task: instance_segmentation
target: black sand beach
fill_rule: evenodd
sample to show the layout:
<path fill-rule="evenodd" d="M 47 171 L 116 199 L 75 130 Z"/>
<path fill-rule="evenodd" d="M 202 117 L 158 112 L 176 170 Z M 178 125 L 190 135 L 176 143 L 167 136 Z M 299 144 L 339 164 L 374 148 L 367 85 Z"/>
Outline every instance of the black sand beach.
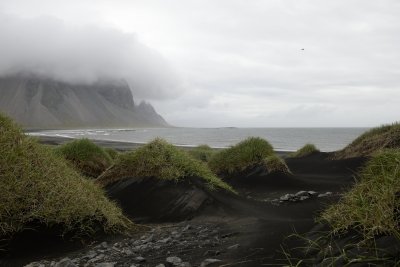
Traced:
<path fill-rule="evenodd" d="M 132 150 L 133 150 L 142 146 L 146 144 L 142 143 L 126 142 L 113 141 L 101 140 L 90 140 L 94 143 L 102 147 L 107 148 L 111 148 L 121 152 Z M 48 145 L 60 145 L 71 141 L 75 139 L 65 137 L 45 136 L 36 136 L 34 137 L 38 139 L 40 143 Z M 276 154 L 280 156 L 287 156 L 289 152 L 283 151 L 275 151 Z M 193 147 L 187 146 L 179 146 L 179 148 L 187 150 L 193 149 Z M 218 150 L 222 149 L 220 148 L 214 148 L 212 149 Z"/>
<path fill-rule="evenodd" d="M 67 257 L 78 266 L 90 263 L 85 266 L 114 266 L 114 265 L 95 265 L 106 262 L 113 263 L 117 266 L 155 266 L 166 261 L 168 257 L 175 256 L 194 266 L 278 266 L 287 264 L 281 247 L 286 237 L 294 232 L 305 233 L 315 226 L 314 217 L 328 204 L 337 201 L 343 191 L 349 188 L 354 182 L 353 175 L 363 165 L 364 159 L 331 160 L 329 154 L 318 152 L 303 158 L 287 158 L 286 162 L 293 174 L 285 176 L 254 174 L 245 178 L 236 177 L 230 182 L 240 194 L 207 193 L 195 183 L 176 186 L 171 181 L 159 182 L 148 180 L 136 181 L 135 189 L 130 188 L 130 183 L 115 184 L 107 189 L 110 197 L 118 201 L 131 198 L 122 204 L 125 211 L 131 209 L 133 220 L 145 226 L 146 231 L 129 238 L 123 237 L 110 240 L 105 237 L 98 237 L 94 244 L 73 245 L 69 244 L 61 246 L 56 242 L 48 242 L 38 235 L 31 236 L 37 246 L 23 247 L 12 254 L 5 253 L 0 261 L 0 266 L 20 266 L 39 259 L 43 265 L 50 266 L 52 261 L 57 262 Z M 123 151 L 133 149 L 140 145 L 114 142 L 95 141 L 98 145 L 114 148 Z M 67 138 L 41 137 L 39 142 L 54 145 L 69 141 Z M 285 194 L 296 194 L 308 196 L 302 200 L 291 201 L 284 198 Z M 205 265 L 205 259 L 221 260 L 210 265 Z M 190 203 L 185 202 L 185 198 L 190 199 Z M 29 245 L 33 242 L 23 242 Z"/>

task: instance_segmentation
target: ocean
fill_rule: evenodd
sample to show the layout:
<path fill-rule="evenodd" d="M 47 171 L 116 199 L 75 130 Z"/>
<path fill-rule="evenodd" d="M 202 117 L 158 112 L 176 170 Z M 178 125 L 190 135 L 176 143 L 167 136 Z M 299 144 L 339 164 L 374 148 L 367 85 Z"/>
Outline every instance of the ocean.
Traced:
<path fill-rule="evenodd" d="M 28 133 L 31 135 L 38 135 L 55 136 L 75 138 L 85 138 L 101 140 L 118 141 L 138 143 L 146 143 L 157 137 L 160 137 L 175 145 L 182 146 L 196 146 L 202 144 L 206 144 L 212 147 L 219 148 L 223 148 L 231 146 L 250 136 L 255 136 L 263 138 L 269 141 L 277 151 L 294 151 L 301 147 L 307 143 L 313 143 L 322 151 L 328 152 L 338 150 L 343 148 L 358 136 L 369 128 L 136 128 L 134 129 L 97 129 L 57 130 L 53 130 L 34 132 Z"/>

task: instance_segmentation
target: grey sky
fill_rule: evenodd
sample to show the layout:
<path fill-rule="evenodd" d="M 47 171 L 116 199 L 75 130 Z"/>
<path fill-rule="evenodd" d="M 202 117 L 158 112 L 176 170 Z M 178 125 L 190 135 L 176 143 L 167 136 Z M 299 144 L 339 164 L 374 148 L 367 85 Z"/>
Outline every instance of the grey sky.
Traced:
<path fill-rule="evenodd" d="M 107 72 L 135 77 L 141 65 L 146 63 L 144 79 L 137 88 L 137 97 L 149 99 L 160 113 L 173 125 L 211 127 L 218 126 L 271 127 L 288 126 L 371 126 L 395 121 L 400 119 L 400 11 L 400 1 L 394 0 L 337 0 L 333 1 L 309 0 L 246 0 L 180 0 L 113 1 L 97 0 L 64 1 L 48 0 L 25 1 L 17 0 L 1 0 L 0 11 L 10 17 L 29 19 L 47 16 L 49 25 L 58 20 L 65 27 L 77 28 L 86 33 L 93 35 L 101 41 L 108 40 L 108 48 L 100 47 L 98 51 L 111 51 L 106 57 L 86 67 L 85 72 L 100 74 Z M 118 68 L 100 68 L 101 63 L 112 61 Z M 126 49 L 128 45 L 140 46 L 140 49 Z M 87 45 L 91 44 L 92 37 L 84 39 Z M 128 61 L 129 53 L 133 53 L 132 57 L 135 63 Z M 69 60 L 75 64 L 75 57 L 71 56 Z M 81 40 L 71 33 L 74 40 Z M 77 58 L 78 65 L 85 65 Z M 97 58 L 98 53 L 93 53 L 93 57 Z"/>

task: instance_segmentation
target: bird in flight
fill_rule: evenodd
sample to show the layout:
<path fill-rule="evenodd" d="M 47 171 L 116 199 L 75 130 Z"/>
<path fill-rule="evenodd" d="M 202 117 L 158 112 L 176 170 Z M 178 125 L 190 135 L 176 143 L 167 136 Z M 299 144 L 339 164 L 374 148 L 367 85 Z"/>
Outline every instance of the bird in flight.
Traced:
<path fill-rule="evenodd" d="M 300 49 L 303 51 L 306 49 L 302 48 Z"/>

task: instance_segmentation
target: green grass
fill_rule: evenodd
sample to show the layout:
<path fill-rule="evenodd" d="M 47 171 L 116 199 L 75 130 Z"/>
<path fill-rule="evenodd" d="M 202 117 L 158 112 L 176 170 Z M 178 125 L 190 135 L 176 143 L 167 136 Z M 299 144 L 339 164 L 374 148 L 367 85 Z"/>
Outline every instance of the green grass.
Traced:
<path fill-rule="evenodd" d="M 78 139 L 60 146 L 55 149 L 56 153 L 62 155 L 66 160 L 70 162 L 72 166 L 82 174 L 88 177 L 96 178 L 112 164 L 112 159 L 109 154 L 102 148 L 98 146 L 91 141 L 87 139 Z"/>
<path fill-rule="evenodd" d="M 186 152 L 194 158 L 201 161 L 205 162 L 209 162 L 212 156 L 215 152 L 216 151 L 209 146 L 207 145 L 200 145 Z"/>
<path fill-rule="evenodd" d="M 251 166 L 261 163 L 263 163 L 265 158 L 274 154 L 273 147 L 265 140 L 261 138 L 255 137 L 250 137 L 230 148 L 222 150 L 214 154 L 210 160 L 209 163 L 210 168 L 216 173 L 221 174 L 230 174 L 240 172 Z"/>
<path fill-rule="evenodd" d="M 212 172 L 204 163 L 192 158 L 185 152 L 161 139 L 157 139 L 134 151 L 122 154 L 120 156 L 114 165 L 101 175 L 97 180 L 98 183 L 105 185 L 112 183 L 118 180 L 125 179 L 131 177 L 153 177 L 161 179 L 172 180 L 178 181 L 190 177 L 199 177 L 203 179 L 211 189 L 221 188 L 230 191 L 235 192 L 230 186 L 214 175 Z"/>
<path fill-rule="evenodd" d="M 377 245 L 379 241 L 374 237 L 370 239 L 360 242 L 360 235 L 356 232 L 344 236 L 338 235 L 333 235 L 328 231 L 319 231 L 315 232 L 311 232 L 311 235 L 305 235 L 296 233 L 291 235 L 286 238 L 285 242 L 294 243 L 301 245 L 296 247 L 285 244 L 281 245 L 283 255 L 287 262 L 287 266 L 325 266 L 329 267 L 344 266 L 385 266 L 390 267 L 395 266 L 399 266 L 400 262 L 399 255 L 393 255 L 394 250 L 396 246 L 394 243 L 391 249 L 389 246 L 389 253 L 393 254 L 389 255 L 384 247 Z"/>
<path fill-rule="evenodd" d="M 290 170 L 283 159 L 278 156 L 274 155 L 270 156 L 269 156 L 264 159 L 264 163 L 269 173 L 276 173 L 291 174 L 291 172 Z"/>
<path fill-rule="evenodd" d="M 327 208 L 317 220 L 330 226 L 330 230 L 319 234 L 317 239 L 302 235 L 295 235 L 297 240 L 303 240 L 304 246 L 289 249 L 284 252 L 290 264 L 295 264 L 299 262 L 306 263 L 305 266 L 314 266 L 317 252 L 319 260 L 324 260 L 324 266 L 349 266 L 353 263 L 373 264 L 370 266 L 396 266 L 400 264 L 398 252 L 397 256 L 389 255 L 385 249 L 385 245 L 377 247 L 377 241 L 380 237 L 391 236 L 400 240 L 400 194 L 400 149 L 387 149 L 375 153 L 359 173 L 354 187 L 344 194 L 341 200 Z M 291 251 L 298 255 L 301 253 L 304 257 L 299 259 L 291 258 Z M 393 251 L 394 246 L 388 249 Z"/>
<path fill-rule="evenodd" d="M 385 125 L 371 129 L 358 137 L 350 144 L 343 149 L 335 153 L 334 158 L 338 159 L 355 157 L 366 156 L 370 156 L 374 153 L 382 149 L 395 148 L 400 148 L 400 123 L 394 123 L 390 125 Z"/>
<path fill-rule="evenodd" d="M 20 129 L 7 117 L 0 115 L 0 186 L 1 190 L 0 199 L 0 238 L 10 238 L 14 234 L 22 231 L 28 227 L 32 227 L 32 223 L 50 226 L 54 225 L 61 226 L 64 234 L 69 233 L 75 236 L 84 236 L 93 234 L 97 232 L 123 232 L 129 230 L 133 225 L 122 213 L 118 207 L 107 199 L 102 189 L 93 182 L 83 177 L 70 167 L 64 159 L 57 155 L 50 149 L 39 144 L 33 139 L 24 135 Z"/>
<path fill-rule="evenodd" d="M 307 144 L 295 152 L 290 154 L 289 157 L 294 158 L 298 158 L 307 156 L 316 152 L 317 152 L 321 151 L 313 144 Z"/>
<path fill-rule="evenodd" d="M 119 155 L 119 152 L 116 150 L 112 148 L 104 148 L 104 150 L 109 156 L 112 160 L 113 161 L 117 159 Z"/>
<path fill-rule="evenodd" d="M 400 196 L 398 195 L 400 191 L 400 149 L 381 151 L 373 156 L 359 174 L 359 180 L 351 190 L 347 192 L 339 203 L 332 206 L 322 213 L 321 218 L 332 226 L 334 233 L 346 232 L 350 229 L 357 229 L 367 238 L 380 234 L 398 235 L 400 218 L 399 210 L 400 206 Z"/>

